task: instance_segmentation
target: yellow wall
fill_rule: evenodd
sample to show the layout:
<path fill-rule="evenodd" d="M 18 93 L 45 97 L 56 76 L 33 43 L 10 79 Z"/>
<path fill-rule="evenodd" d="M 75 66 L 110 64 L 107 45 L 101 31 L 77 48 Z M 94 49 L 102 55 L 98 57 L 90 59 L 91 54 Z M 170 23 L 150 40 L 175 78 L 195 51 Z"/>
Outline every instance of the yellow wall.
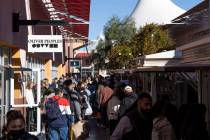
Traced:
<path fill-rule="evenodd" d="M 13 49 L 12 52 L 12 67 L 15 68 L 20 68 L 21 67 L 20 54 L 20 49 Z"/>
<path fill-rule="evenodd" d="M 44 67 L 45 71 L 45 78 L 47 78 L 51 84 L 52 78 L 51 76 L 52 72 L 52 60 L 46 60 L 45 63 Z"/>
<path fill-rule="evenodd" d="M 59 66 L 58 64 L 57 71 L 57 76 L 58 80 L 62 75 L 62 73 L 63 69 L 62 64 L 60 64 Z"/>
<path fill-rule="evenodd" d="M 62 67 L 62 74 L 65 75 L 66 73 L 66 64 L 63 64 Z"/>
<path fill-rule="evenodd" d="M 18 82 L 18 80 L 21 76 L 21 71 L 15 71 L 14 74 L 14 78 L 13 76 L 14 80 L 14 95 L 15 99 L 20 98 L 21 98 L 21 83 Z M 21 68 L 20 53 L 20 49 L 16 48 L 12 50 L 12 68 Z"/>

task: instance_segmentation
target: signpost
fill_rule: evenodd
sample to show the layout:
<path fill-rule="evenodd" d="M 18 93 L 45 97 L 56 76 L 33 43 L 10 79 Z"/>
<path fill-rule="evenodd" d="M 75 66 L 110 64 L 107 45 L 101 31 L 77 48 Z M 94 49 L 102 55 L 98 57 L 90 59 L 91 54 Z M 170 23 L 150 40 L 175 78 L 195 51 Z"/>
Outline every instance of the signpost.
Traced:
<path fill-rule="evenodd" d="M 28 52 L 63 52 L 63 39 L 62 35 L 28 35 Z"/>
<path fill-rule="evenodd" d="M 80 60 L 70 60 L 70 66 L 73 67 L 80 67 Z"/>
<path fill-rule="evenodd" d="M 82 59 L 80 58 L 69 58 L 65 57 L 65 61 L 69 60 L 68 61 L 68 63 L 70 67 L 80 68 L 81 78 L 82 80 Z"/>

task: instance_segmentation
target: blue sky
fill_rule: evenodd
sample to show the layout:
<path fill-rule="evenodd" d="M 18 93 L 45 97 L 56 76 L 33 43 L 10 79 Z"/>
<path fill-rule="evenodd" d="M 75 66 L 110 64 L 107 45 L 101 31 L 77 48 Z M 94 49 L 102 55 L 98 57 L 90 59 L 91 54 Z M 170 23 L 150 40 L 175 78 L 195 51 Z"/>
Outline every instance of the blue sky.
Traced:
<path fill-rule="evenodd" d="M 119 18 L 124 18 L 125 16 L 129 16 L 135 7 L 136 4 L 138 0 L 91 0 L 90 22 L 89 37 L 90 40 L 93 40 L 97 38 L 97 36 L 101 35 L 103 31 L 103 28 L 107 21 L 114 15 L 121 17 Z M 175 3 L 182 8 L 186 10 L 187 10 L 194 6 L 202 1 L 203 0 L 171 0 Z"/>

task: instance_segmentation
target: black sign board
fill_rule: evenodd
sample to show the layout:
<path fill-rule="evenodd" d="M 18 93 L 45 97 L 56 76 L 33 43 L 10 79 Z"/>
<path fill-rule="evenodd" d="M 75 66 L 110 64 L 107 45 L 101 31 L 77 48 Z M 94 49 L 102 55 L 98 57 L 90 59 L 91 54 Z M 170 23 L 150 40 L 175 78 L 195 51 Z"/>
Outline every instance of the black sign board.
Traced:
<path fill-rule="evenodd" d="M 73 67 L 80 67 L 80 61 L 78 60 L 70 60 L 70 66 Z"/>

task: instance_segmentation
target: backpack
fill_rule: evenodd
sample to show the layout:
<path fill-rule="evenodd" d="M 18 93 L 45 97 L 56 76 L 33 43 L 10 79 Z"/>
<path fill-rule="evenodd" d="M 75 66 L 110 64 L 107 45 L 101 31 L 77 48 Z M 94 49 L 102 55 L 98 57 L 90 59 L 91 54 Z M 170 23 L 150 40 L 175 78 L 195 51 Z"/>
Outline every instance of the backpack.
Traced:
<path fill-rule="evenodd" d="M 69 96 L 70 108 L 73 113 L 76 113 L 76 107 L 75 102 L 79 102 L 78 103 L 80 102 L 79 99 L 80 98 L 77 92 L 75 91 L 69 91 Z"/>
<path fill-rule="evenodd" d="M 59 107 L 58 102 L 59 99 L 55 100 L 53 98 L 49 98 L 48 101 L 47 100 L 45 107 L 46 105 L 46 114 L 48 119 L 52 121 L 52 120 L 56 120 L 57 118 L 61 117 L 62 113 Z"/>

